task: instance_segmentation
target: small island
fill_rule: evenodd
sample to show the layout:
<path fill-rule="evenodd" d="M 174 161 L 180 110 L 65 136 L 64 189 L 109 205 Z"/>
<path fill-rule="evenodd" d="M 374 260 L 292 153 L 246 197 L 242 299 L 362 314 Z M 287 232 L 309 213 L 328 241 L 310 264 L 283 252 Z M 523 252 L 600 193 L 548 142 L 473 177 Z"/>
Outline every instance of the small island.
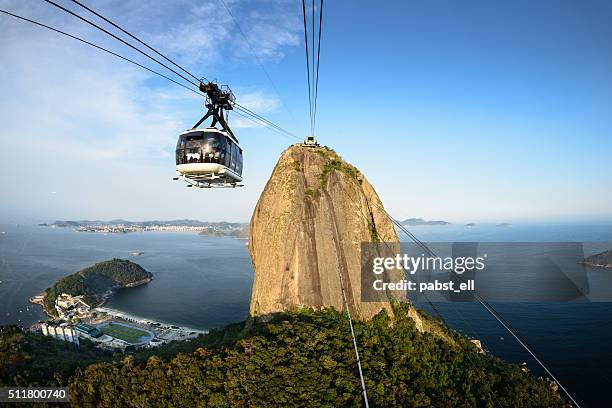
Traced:
<path fill-rule="evenodd" d="M 401 222 L 402 225 L 413 226 L 430 225 L 428 226 L 437 225 L 450 225 L 451 223 L 446 221 L 436 220 L 425 220 L 421 218 L 409 218 Z"/>
<path fill-rule="evenodd" d="M 608 250 L 603 252 L 590 256 L 586 258 L 579 263 L 586 266 L 603 268 L 612 269 L 612 250 Z"/>
<path fill-rule="evenodd" d="M 54 283 L 52 287 L 47 289 L 42 300 L 42 305 L 48 315 L 61 318 L 60 314 L 69 312 L 78 313 L 79 309 L 90 309 L 102 305 L 117 289 L 138 286 L 152 281 L 152 274 L 139 265 L 128 260 L 114 259 L 100 262 L 61 279 Z M 64 311 L 61 306 L 67 304 L 66 309 L 71 309 Z"/>

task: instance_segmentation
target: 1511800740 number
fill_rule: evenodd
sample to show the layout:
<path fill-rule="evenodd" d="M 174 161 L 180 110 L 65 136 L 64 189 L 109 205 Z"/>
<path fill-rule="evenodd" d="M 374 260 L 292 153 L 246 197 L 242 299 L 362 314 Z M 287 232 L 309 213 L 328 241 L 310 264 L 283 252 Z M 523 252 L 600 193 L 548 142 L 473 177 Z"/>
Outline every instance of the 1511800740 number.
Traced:
<path fill-rule="evenodd" d="M 0 390 L 0 402 L 68 402 L 68 392 L 66 387 L 2 387 Z"/>

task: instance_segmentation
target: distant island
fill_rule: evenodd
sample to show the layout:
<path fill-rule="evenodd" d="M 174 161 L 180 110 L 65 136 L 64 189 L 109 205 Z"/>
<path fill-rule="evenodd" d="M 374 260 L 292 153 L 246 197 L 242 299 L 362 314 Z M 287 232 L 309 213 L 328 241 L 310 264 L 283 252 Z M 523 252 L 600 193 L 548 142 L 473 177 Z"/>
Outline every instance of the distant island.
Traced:
<path fill-rule="evenodd" d="M 401 224 L 410 226 L 431 225 L 450 225 L 451 223 L 446 221 L 434 220 L 431 221 L 422 219 L 423 218 L 409 218 L 401 222 Z"/>
<path fill-rule="evenodd" d="M 78 221 L 66 220 L 60 220 L 49 223 L 41 223 L 39 226 L 49 227 L 72 228 L 80 232 L 115 233 L 122 233 L 152 231 L 187 232 L 196 232 L 203 235 L 220 236 L 227 236 L 239 238 L 245 238 L 248 234 L 248 223 L 214 222 L 208 222 L 188 219 L 164 221 L 153 220 L 151 221 L 130 221 L 121 219 L 109 220 L 111 221 L 89 220 L 82 220 Z"/>
<path fill-rule="evenodd" d="M 113 259 L 106 261 L 100 262 L 61 279 L 54 283 L 52 287 L 47 289 L 42 300 L 42 304 L 47 314 L 56 317 L 63 313 L 70 314 L 86 313 L 92 308 L 102 305 L 114 291 L 120 288 L 133 287 L 150 282 L 153 275 L 137 264 L 127 260 Z M 67 304 L 66 310 L 61 309 L 63 304 Z"/>
<path fill-rule="evenodd" d="M 590 256 L 586 258 L 580 263 L 587 266 L 605 268 L 612 269 L 612 250 L 608 250 L 603 252 Z"/>
<path fill-rule="evenodd" d="M 474 227 L 477 225 L 474 223 L 469 223 L 465 225 L 468 227 Z"/>

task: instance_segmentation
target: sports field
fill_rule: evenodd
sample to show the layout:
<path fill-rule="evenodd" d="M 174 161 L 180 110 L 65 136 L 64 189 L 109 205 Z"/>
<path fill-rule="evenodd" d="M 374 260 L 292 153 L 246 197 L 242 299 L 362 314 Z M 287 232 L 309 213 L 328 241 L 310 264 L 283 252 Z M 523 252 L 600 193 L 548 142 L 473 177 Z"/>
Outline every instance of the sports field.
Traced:
<path fill-rule="evenodd" d="M 99 328 L 105 334 L 125 341 L 129 343 L 136 344 L 145 341 L 151 337 L 150 333 L 144 330 L 139 329 L 135 327 L 114 323 L 110 323 Z"/>

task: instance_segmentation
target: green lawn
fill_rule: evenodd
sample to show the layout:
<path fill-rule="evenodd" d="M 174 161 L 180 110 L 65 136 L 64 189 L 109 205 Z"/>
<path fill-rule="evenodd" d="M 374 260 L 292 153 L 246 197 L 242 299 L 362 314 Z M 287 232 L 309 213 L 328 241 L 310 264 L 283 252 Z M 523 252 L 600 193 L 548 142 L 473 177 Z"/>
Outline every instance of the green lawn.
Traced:
<path fill-rule="evenodd" d="M 101 328 L 101 330 L 104 334 L 126 341 L 130 343 L 138 343 L 143 336 L 148 338 L 149 333 L 143 330 L 133 327 L 129 327 L 122 325 L 111 323 Z"/>

